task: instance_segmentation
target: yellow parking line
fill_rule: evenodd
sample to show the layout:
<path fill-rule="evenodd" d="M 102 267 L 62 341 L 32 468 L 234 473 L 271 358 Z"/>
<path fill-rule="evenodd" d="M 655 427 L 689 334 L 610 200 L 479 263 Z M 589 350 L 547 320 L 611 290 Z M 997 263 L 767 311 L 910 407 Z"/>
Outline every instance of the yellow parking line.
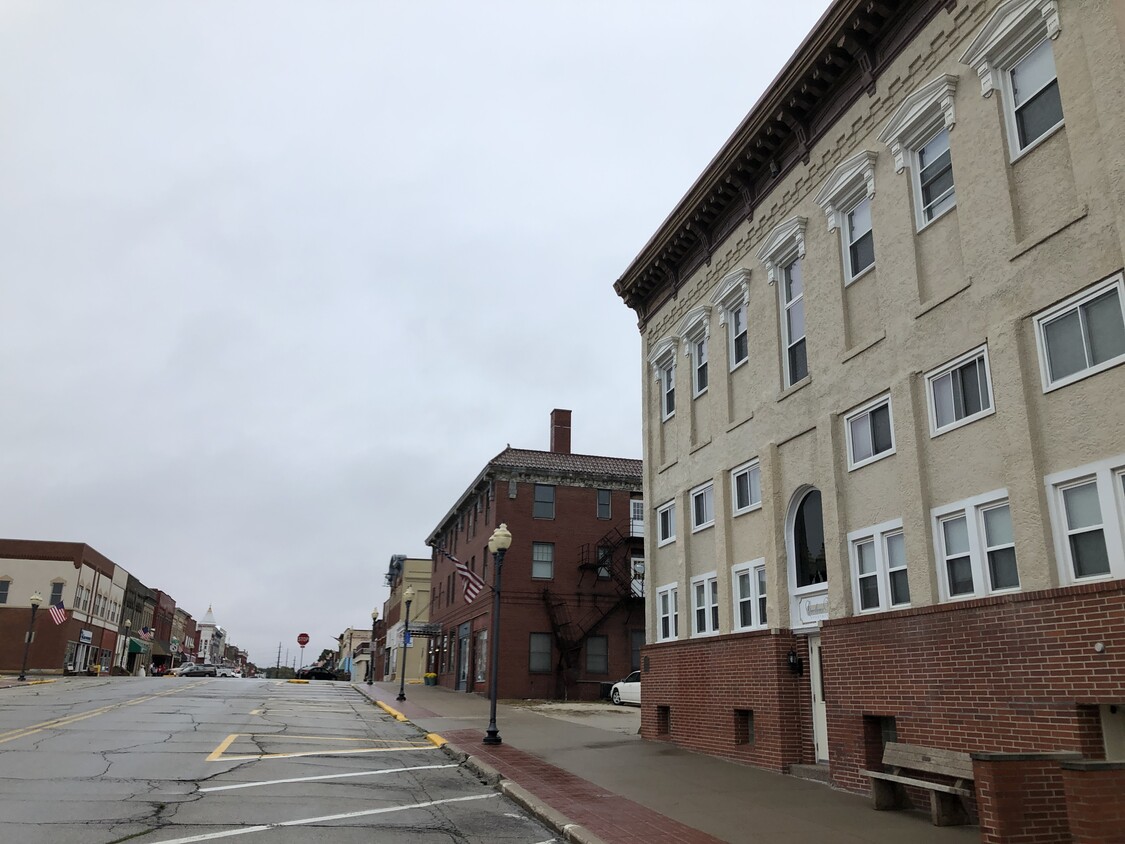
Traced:
<path fill-rule="evenodd" d="M 239 734 L 231 734 L 207 757 L 206 761 L 210 762 L 214 761 L 218 761 L 224 751 L 238 738 Z"/>

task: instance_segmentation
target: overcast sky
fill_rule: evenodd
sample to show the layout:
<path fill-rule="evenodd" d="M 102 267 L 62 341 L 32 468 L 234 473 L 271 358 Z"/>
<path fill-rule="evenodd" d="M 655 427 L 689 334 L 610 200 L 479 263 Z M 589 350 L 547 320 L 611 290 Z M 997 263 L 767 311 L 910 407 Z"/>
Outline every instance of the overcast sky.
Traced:
<path fill-rule="evenodd" d="M 0 21 L 0 537 L 86 542 L 200 619 L 207 608 L 259 665 L 297 656 L 296 634 L 310 633 L 307 663 L 348 626 L 365 627 L 388 594 L 382 582 L 391 555 L 429 556 L 423 540 L 488 460 L 506 446 L 548 449 L 550 409 L 572 408 L 574 452 L 641 457 L 641 367 L 636 319 L 611 288 L 828 6 L 827 0 L 544 2 L 56 2 L 2 0 Z"/>

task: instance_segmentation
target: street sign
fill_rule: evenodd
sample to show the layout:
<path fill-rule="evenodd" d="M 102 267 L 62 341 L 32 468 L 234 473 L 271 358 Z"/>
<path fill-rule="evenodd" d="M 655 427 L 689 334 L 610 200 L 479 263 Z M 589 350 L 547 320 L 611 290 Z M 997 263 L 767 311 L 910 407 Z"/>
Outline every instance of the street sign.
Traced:
<path fill-rule="evenodd" d="M 427 623 L 411 622 L 409 626 L 409 631 L 412 636 L 433 637 L 440 636 L 442 632 L 441 623 Z"/>
<path fill-rule="evenodd" d="M 300 647 L 305 647 L 310 640 L 309 634 L 305 633 L 302 633 L 297 636 L 297 641 Z"/>

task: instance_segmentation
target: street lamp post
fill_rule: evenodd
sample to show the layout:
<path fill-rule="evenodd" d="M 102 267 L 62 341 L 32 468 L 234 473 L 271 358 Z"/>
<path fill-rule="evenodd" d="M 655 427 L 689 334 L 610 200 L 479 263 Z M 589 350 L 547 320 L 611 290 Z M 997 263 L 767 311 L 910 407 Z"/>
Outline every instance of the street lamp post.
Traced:
<path fill-rule="evenodd" d="M 30 646 L 34 633 L 34 628 L 36 613 L 43 600 L 42 595 L 38 592 L 34 592 L 30 597 L 31 613 L 28 631 L 26 638 L 24 655 L 20 673 L 18 677 L 18 681 L 26 681 L 26 671 Z"/>
<path fill-rule="evenodd" d="M 490 636 L 492 636 L 491 651 L 491 663 L 489 673 L 490 720 L 483 743 L 489 745 L 498 745 L 502 743 L 496 723 L 497 689 L 499 656 L 501 577 L 504 557 L 512 541 L 512 536 L 505 524 L 501 524 L 493 533 L 488 542 L 488 546 L 494 557 L 493 605 Z"/>
<path fill-rule="evenodd" d="M 375 672 L 374 661 L 374 648 L 376 636 L 376 626 L 379 614 L 378 608 L 374 608 L 371 614 L 372 623 L 371 634 L 371 638 L 369 646 L 369 659 L 367 679 L 367 685 L 372 686 Z"/>
<path fill-rule="evenodd" d="M 405 691 L 405 679 L 407 656 L 407 649 L 410 639 L 409 629 L 410 607 L 416 591 L 412 587 L 408 585 L 403 595 L 405 602 L 405 623 L 403 637 L 402 656 L 401 663 L 399 667 L 400 673 L 400 689 L 396 700 L 401 702 L 406 700 Z"/>

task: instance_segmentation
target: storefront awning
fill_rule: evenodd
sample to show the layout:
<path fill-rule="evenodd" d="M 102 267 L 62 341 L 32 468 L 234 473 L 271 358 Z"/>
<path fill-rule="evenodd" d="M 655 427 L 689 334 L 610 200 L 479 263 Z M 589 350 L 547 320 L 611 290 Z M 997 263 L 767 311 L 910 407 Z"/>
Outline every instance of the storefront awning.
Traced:
<path fill-rule="evenodd" d="M 161 642 L 153 640 L 149 642 L 152 655 L 157 656 L 169 656 L 168 643 Z"/>
<path fill-rule="evenodd" d="M 130 637 L 128 641 L 128 653 L 147 653 L 149 649 L 149 644 L 148 642 L 135 637 Z"/>

